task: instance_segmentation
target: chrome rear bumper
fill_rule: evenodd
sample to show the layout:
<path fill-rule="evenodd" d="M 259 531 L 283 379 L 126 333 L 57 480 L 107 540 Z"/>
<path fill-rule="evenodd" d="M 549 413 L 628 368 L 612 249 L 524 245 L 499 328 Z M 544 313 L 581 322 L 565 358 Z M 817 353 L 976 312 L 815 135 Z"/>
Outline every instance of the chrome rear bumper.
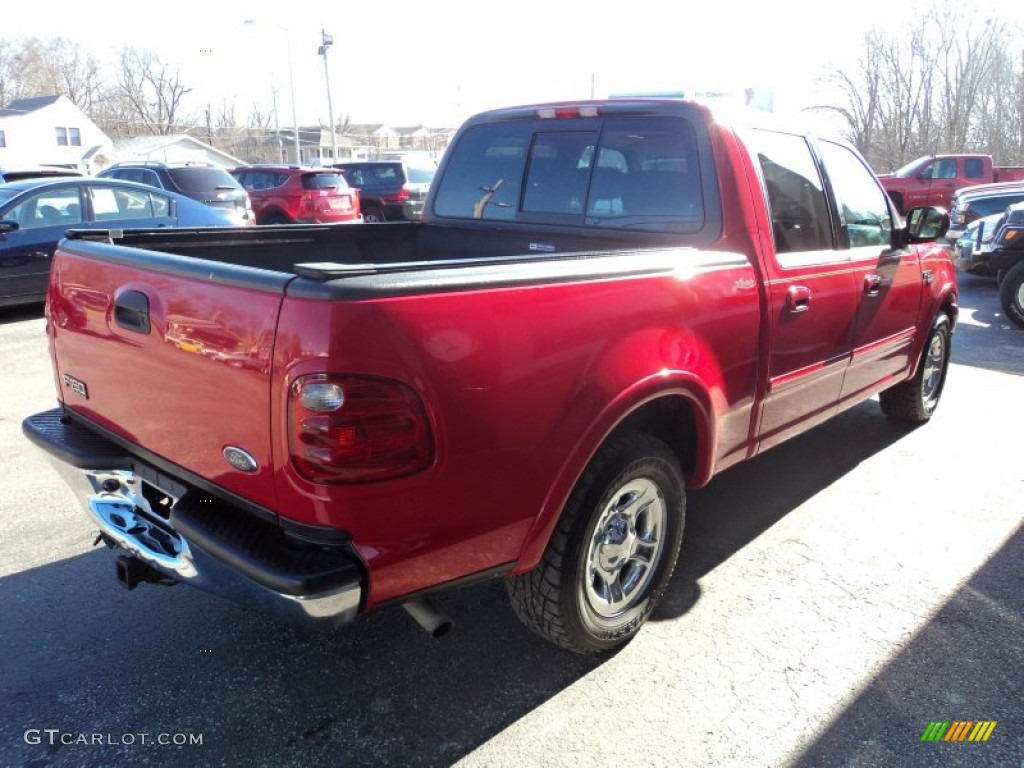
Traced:
<path fill-rule="evenodd" d="M 355 556 L 344 547 L 314 546 L 290 539 L 281 529 L 208 494 L 204 494 L 148 466 L 81 424 L 65 419 L 60 409 L 30 416 L 23 423 L 23 431 L 30 440 L 47 452 L 60 474 L 82 500 L 108 546 L 124 550 L 167 578 L 216 594 L 238 604 L 273 613 L 291 623 L 306 626 L 334 626 L 349 623 L 360 612 L 363 572 Z"/>

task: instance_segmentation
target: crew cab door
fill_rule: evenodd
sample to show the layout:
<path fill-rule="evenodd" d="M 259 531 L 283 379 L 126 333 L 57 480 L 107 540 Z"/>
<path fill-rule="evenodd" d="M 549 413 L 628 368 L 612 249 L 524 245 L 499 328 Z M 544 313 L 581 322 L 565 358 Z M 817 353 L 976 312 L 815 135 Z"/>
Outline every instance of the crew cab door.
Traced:
<path fill-rule="evenodd" d="M 964 158 L 950 157 L 942 157 L 934 160 L 924 166 L 909 179 L 903 202 L 903 210 L 907 211 L 914 207 L 929 205 L 950 208 L 953 194 L 957 188 L 972 183 L 979 183 L 979 179 L 966 180 L 962 167 Z"/>
<path fill-rule="evenodd" d="M 831 417 L 836 411 L 852 344 L 852 331 L 857 317 L 860 298 L 848 249 L 838 249 L 833 235 L 832 218 L 819 166 L 804 136 L 757 129 L 750 138 L 760 166 L 773 231 L 774 251 L 766 260 L 769 315 L 768 381 L 760 424 L 760 449 L 766 448 Z"/>
<path fill-rule="evenodd" d="M 855 281 L 859 294 L 859 306 L 852 336 L 851 363 L 845 375 L 841 397 L 843 401 L 854 402 L 863 398 L 867 390 L 877 389 L 906 372 L 916 332 L 922 294 L 923 277 L 917 250 L 914 246 L 893 248 L 893 231 L 897 228 L 885 193 L 861 159 L 844 146 L 828 141 L 818 141 L 818 146 L 834 197 L 838 219 L 838 246 L 848 248 Z"/>

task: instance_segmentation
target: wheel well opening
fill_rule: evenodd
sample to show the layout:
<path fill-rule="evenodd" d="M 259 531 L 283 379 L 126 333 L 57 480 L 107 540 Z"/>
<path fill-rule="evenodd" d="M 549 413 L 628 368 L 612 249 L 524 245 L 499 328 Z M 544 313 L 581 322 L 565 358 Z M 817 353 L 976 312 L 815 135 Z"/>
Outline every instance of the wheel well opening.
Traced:
<path fill-rule="evenodd" d="M 614 433 L 629 431 L 647 433 L 659 439 L 668 445 L 679 458 L 681 468 L 685 476 L 693 476 L 696 466 L 698 440 L 696 418 L 692 403 L 682 396 L 666 396 L 647 403 L 632 413 L 615 428 Z"/>

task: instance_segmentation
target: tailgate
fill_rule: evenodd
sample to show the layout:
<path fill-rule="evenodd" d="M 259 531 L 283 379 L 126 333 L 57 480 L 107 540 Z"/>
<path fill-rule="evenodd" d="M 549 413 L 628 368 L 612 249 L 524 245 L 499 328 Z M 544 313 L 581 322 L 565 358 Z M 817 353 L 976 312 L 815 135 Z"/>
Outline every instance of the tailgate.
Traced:
<path fill-rule="evenodd" d="M 291 275 L 94 242 L 64 240 L 53 261 L 48 298 L 52 347 L 58 390 L 66 407 L 134 444 L 258 504 L 274 507 L 274 495 L 270 408 L 271 349 L 284 289 Z M 233 457 L 238 467 L 229 463 L 225 454 Z"/>

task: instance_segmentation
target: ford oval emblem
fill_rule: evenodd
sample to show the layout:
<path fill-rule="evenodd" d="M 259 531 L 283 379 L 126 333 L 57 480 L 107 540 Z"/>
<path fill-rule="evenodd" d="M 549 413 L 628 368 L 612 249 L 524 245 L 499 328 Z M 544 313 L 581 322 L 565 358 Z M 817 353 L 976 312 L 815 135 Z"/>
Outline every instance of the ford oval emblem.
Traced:
<path fill-rule="evenodd" d="M 244 472 L 254 472 L 258 467 L 256 460 L 247 452 L 235 446 L 226 446 L 222 452 L 225 459 L 232 467 Z"/>

